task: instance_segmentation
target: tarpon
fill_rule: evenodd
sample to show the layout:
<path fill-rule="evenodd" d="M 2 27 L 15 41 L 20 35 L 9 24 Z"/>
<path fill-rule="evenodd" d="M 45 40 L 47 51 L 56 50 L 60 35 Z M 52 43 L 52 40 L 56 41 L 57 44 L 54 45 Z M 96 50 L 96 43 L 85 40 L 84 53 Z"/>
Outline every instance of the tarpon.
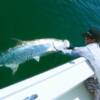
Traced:
<path fill-rule="evenodd" d="M 67 40 L 54 39 L 50 38 L 45 38 L 47 39 L 39 39 L 31 41 L 22 41 L 21 44 L 18 45 L 12 48 L 10 48 L 5 52 L 3 52 L 0 56 L 0 66 L 3 66 L 11 68 L 11 69 L 13 73 L 14 74 L 17 70 L 20 64 L 21 64 L 28 60 L 34 59 L 38 61 L 39 61 L 40 57 L 41 56 L 45 54 L 46 53 L 53 52 L 57 52 L 59 50 L 67 48 L 69 45 L 69 41 Z"/>

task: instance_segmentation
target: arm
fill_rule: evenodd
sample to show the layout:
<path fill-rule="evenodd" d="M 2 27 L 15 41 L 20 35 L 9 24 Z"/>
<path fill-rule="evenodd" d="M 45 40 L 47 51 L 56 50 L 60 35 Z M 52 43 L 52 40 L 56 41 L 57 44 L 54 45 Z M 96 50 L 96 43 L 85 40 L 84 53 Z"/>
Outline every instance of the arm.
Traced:
<path fill-rule="evenodd" d="M 74 48 L 75 49 L 68 49 L 62 50 L 62 53 L 66 55 L 74 56 L 75 57 L 79 57 L 80 56 L 80 52 L 78 51 Z"/>
<path fill-rule="evenodd" d="M 77 57 L 84 56 L 85 52 L 87 52 L 86 47 L 69 47 L 69 48 L 61 50 L 63 54 L 72 56 Z"/>

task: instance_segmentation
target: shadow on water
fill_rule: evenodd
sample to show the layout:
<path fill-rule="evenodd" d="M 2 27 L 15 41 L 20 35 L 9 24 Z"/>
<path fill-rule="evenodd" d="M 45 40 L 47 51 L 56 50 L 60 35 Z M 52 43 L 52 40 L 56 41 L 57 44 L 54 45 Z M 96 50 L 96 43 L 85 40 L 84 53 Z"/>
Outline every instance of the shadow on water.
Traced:
<path fill-rule="evenodd" d="M 27 78 L 30 77 L 31 77 L 38 74 L 42 73 L 58 66 L 62 64 L 71 59 L 73 59 L 71 57 L 69 58 L 59 53 L 54 53 L 44 56 L 42 56 L 39 62 L 35 61 L 36 60 L 31 60 L 24 63 L 20 65 L 20 66 L 17 72 L 14 77 L 16 82 Z M 49 65 L 48 63 L 49 61 Z"/>
<path fill-rule="evenodd" d="M 0 68 L 0 88 L 2 88 L 11 84 L 12 84 L 13 77 L 12 74 L 11 70 L 9 68 L 1 67 Z"/>

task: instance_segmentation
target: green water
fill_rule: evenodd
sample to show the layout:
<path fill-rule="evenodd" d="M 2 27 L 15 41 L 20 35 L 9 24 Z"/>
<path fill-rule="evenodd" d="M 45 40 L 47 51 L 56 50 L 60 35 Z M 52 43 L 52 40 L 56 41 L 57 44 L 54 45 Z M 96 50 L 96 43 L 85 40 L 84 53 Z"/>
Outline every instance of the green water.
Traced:
<path fill-rule="evenodd" d="M 71 44 L 75 46 L 84 45 L 84 42 L 81 33 L 85 31 L 91 26 L 95 26 L 99 27 L 100 25 L 100 12 L 99 14 L 100 8 L 100 0 L 2 0 L 4 1 L 0 1 L 0 6 L 1 10 L 0 15 L 0 51 L 2 52 L 15 45 L 16 45 L 16 41 L 12 40 L 14 38 L 22 40 L 30 40 L 42 38 L 50 38 L 69 39 L 71 43 Z M 11 70 L 7 68 L 0 68 L 0 87 L 4 87 L 17 82 L 23 80 L 27 78 L 43 72 L 50 69 L 62 64 L 74 58 L 72 58 L 64 55 L 59 52 L 60 53 L 54 53 L 41 57 L 41 59 L 39 63 L 35 61 L 30 61 L 26 62 L 20 66 L 17 72 L 14 76 L 11 74 Z"/>

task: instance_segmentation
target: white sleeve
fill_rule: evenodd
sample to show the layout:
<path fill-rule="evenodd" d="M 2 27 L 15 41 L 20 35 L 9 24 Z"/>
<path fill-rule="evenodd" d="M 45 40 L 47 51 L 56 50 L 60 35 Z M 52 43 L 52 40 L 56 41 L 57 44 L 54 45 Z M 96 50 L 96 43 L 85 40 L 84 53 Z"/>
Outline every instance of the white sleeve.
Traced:
<path fill-rule="evenodd" d="M 73 49 L 67 49 L 62 51 L 64 54 L 72 56 L 78 57 L 82 56 L 82 54 L 84 51 L 84 47 L 76 47 Z"/>

